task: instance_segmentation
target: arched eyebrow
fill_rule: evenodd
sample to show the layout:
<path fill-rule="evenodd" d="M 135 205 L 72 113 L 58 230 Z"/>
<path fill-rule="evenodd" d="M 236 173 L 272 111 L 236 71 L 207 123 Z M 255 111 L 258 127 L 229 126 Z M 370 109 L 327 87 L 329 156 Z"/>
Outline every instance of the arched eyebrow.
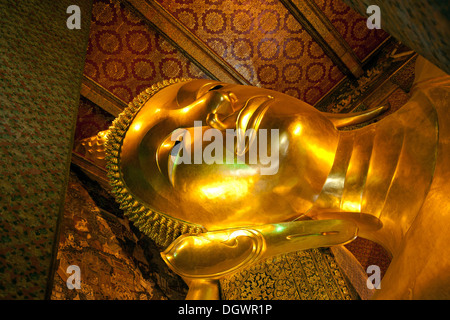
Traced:
<path fill-rule="evenodd" d="M 198 89 L 196 92 L 196 99 L 200 98 L 201 97 L 208 92 L 211 91 L 217 90 L 224 87 L 227 84 L 214 80 L 213 80 L 210 82 L 205 84 L 199 88 Z"/>

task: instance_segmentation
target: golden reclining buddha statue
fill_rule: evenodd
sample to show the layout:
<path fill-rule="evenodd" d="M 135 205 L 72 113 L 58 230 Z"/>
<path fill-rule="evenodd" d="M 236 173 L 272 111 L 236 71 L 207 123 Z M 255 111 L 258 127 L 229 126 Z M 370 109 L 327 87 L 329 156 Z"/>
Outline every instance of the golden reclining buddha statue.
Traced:
<path fill-rule="evenodd" d="M 339 130 L 347 126 L 363 122 L 380 114 L 385 108 L 381 107 L 361 113 L 341 114 L 323 113 L 302 101 L 278 92 L 256 87 L 222 83 L 210 80 L 170 80 L 151 87 L 134 99 L 104 135 L 108 173 L 115 197 L 131 221 L 164 249 L 161 255 L 170 268 L 184 279 L 189 287 L 188 299 L 219 299 L 218 280 L 266 258 L 290 252 L 314 248 L 340 246 L 360 237 L 375 241 L 386 249 L 393 258 L 374 299 L 450 299 L 450 249 L 450 114 L 449 109 L 450 77 L 421 57 L 417 60 L 415 79 L 410 100 L 399 110 L 374 123 L 355 130 Z"/>

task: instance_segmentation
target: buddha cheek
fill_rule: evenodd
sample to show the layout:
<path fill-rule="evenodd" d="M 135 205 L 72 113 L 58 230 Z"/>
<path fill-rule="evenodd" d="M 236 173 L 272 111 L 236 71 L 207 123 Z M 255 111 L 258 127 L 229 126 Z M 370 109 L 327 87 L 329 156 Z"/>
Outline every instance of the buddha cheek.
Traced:
<path fill-rule="evenodd" d="M 256 170 L 245 165 L 213 164 L 181 164 L 176 167 L 174 174 L 174 189 L 178 192 L 182 192 L 184 199 L 190 202 L 205 203 L 204 206 L 215 211 L 225 208 L 220 204 L 225 203 L 228 207 L 232 204 L 241 204 L 246 197 L 250 196 L 254 197 L 258 196 L 255 189 L 260 178 Z"/>
<path fill-rule="evenodd" d="M 281 183 L 280 173 L 284 173 L 288 177 L 293 177 L 292 173 L 281 170 L 275 175 L 261 175 L 258 167 L 254 165 L 240 164 L 206 164 L 183 164 L 177 165 L 174 171 L 174 192 L 180 195 L 181 205 L 189 209 L 189 220 L 203 225 L 209 230 L 238 226 L 279 222 L 295 218 L 298 214 L 294 208 L 306 209 L 306 205 L 303 199 L 295 199 L 289 194 L 299 181 L 297 176 L 294 181 L 287 179 L 292 185 Z"/>
<path fill-rule="evenodd" d="M 181 206 L 189 209 L 189 220 L 202 225 L 209 230 L 233 226 L 237 226 L 241 223 L 248 223 L 253 220 L 251 209 L 257 209 L 259 205 L 258 196 L 255 192 L 254 181 L 252 178 L 238 176 L 236 171 L 232 175 L 226 168 L 227 164 L 181 164 L 176 167 L 174 178 L 174 192 L 180 195 Z"/>

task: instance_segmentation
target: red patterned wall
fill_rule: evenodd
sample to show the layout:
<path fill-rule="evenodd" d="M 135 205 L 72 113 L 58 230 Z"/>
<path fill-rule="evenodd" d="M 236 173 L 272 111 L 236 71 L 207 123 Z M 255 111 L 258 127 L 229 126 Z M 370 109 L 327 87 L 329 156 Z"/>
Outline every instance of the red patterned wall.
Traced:
<path fill-rule="evenodd" d="M 278 0 L 249 1 L 237 0 L 158 0 L 166 9 L 198 37 L 253 84 L 286 93 L 313 104 L 345 76 L 340 71 L 325 54 L 319 46 Z"/>
<path fill-rule="evenodd" d="M 340 81 L 344 76 L 319 46 L 278 0 L 262 0 L 257 2 L 246 0 L 158 0 L 167 10 L 193 33 L 247 79 L 251 84 L 277 90 L 299 98 L 311 104 L 315 103 Z M 208 78 L 201 70 L 153 29 L 140 20 L 119 2 L 114 0 L 94 0 L 90 39 L 86 59 L 85 74 L 126 102 L 150 85 L 167 78 L 178 77 Z M 366 20 L 340 0 L 313 0 L 362 61 L 388 36 L 383 30 L 369 30 L 365 25 Z"/>
<path fill-rule="evenodd" d="M 384 30 L 368 29 L 366 25 L 367 18 L 363 17 L 347 5 L 341 0 L 313 0 L 317 5 L 352 49 L 360 60 L 362 60 L 375 50 L 389 35 Z"/>
<path fill-rule="evenodd" d="M 112 93 L 126 102 L 130 101 L 142 91 L 154 83 L 170 78 L 180 77 L 203 78 L 207 77 L 201 70 L 184 56 L 155 31 L 133 15 L 130 11 L 117 1 L 95 0 L 93 6 L 89 45 L 86 58 L 84 74 L 91 78 Z"/>

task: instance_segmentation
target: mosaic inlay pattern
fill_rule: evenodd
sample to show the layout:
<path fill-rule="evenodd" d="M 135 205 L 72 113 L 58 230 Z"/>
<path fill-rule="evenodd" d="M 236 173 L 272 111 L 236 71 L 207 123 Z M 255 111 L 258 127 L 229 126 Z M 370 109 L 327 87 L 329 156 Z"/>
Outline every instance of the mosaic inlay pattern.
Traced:
<path fill-rule="evenodd" d="M 229 300 L 341 300 L 353 300 L 360 299 L 338 266 L 329 248 L 321 248 L 295 252 L 274 257 L 246 268 L 241 271 L 226 277 L 220 280 L 222 298 Z"/>
<path fill-rule="evenodd" d="M 61 206 L 64 200 L 70 154 L 71 138 L 73 134 L 79 97 L 79 87 L 81 79 L 88 35 L 88 24 L 82 21 L 81 30 L 69 30 L 66 26 L 66 10 L 72 1 L 0 1 L 2 25 L 0 29 L 0 98 L 1 102 L 0 153 L 0 299 L 45 299 L 52 262 L 52 252 Z M 91 1 L 77 1 L 82 13 L 88 16 Z"/>

